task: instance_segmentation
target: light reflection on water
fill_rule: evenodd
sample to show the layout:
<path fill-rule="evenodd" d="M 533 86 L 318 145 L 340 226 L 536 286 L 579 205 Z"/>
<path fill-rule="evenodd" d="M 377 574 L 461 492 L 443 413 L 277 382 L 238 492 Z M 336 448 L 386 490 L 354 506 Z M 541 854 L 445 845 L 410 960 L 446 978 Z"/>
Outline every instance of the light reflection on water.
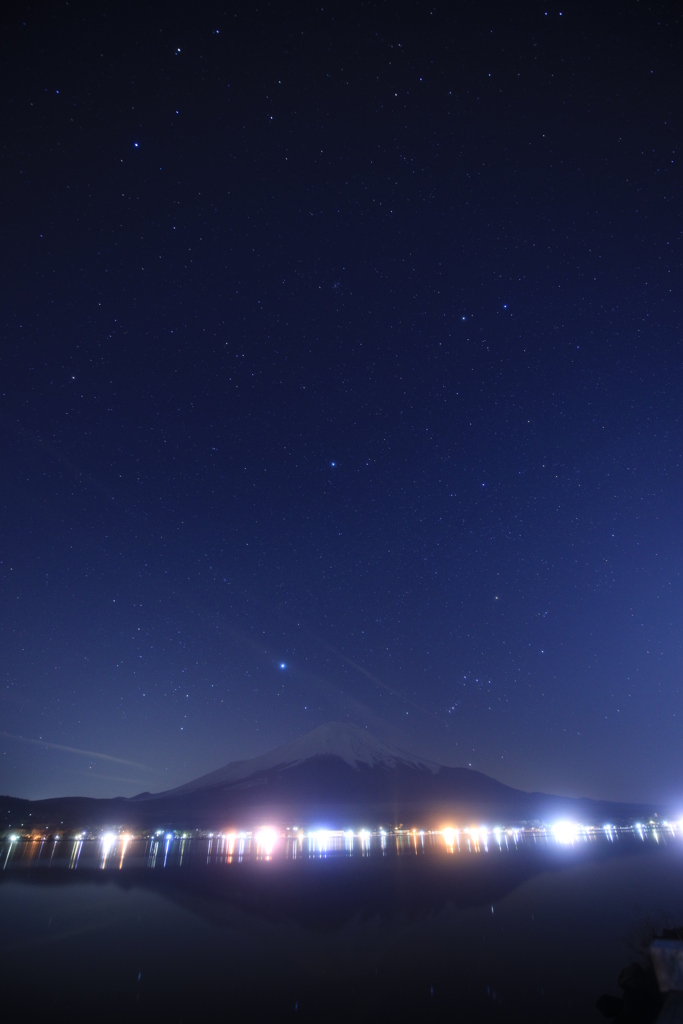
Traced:
<path fill-rule="evenodd" d="M 85 1005 L 98 1020 L 224 1020 L 226 1005 L 246 1019 L 404 1019 L 456 1019 L 473 1024 L 508 1021 L 600 1024 L 594 1001 L 605 991 L 616 991 L 618 973 L 633 957 L 625 941 L 646 920 L 673 926 L 683 921 L 683 830 L 680 825 L 584 828 L 561 822 L 556 829 L 511 829 L 452 821 L 440 830 L 333 830 L 323 821 L 318 828 L 287 831 L 270 827 L 199 834 L 167 829 L 142 836 L 110 826 L 96 834 L 0 838 L 0 979 L 3 1019 L 25 1019 L 27 994 L 52 1019 L 75 1019 Z"/>
<path fill-rule="evenodd" d="M 311 831 L 266 827 L 250 832 L 213 833 L 206 835 L 160 832 L 153 836 L 139 837 L 122 832 L 108 831 L 102 834 L 44 837 L 6 836 L 0 843 L 0 861 L 5 869 L 17 867 L 42 867 L 122 869 L 127 866 L 155 869 L 188 865 L 226 865 L 248 861 L 305 860 L 346 857 L 424 856 L 438 854 L 460 857 L 493 855 L 531 847 L 579 847 L 589 844 L 613 844 L 628 840 L 650 845 L 683 840 L 683 825 L 679 823 L 639 823 L 626 827 L 607 825 L 601 827 L 585 826 L 570 822 L 558 822 L 550 828 L 489 829 L 482 825 L 458 829 L 450 826 L 438 831 L 408 830 L 387 831 L 315 829 Z"/>

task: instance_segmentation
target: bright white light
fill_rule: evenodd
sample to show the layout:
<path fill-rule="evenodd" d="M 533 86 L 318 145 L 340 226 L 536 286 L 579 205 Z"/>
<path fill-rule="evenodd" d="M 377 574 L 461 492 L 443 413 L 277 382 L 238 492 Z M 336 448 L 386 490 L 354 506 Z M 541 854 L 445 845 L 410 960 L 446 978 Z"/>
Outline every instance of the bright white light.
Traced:
<path fill-rule="evenodd" d="M 285 662 L 281 662 L 279 665 L 280 670 L 285 670 L 286 668 L 287 667 Z"/>
<path fill-rule="evenodd" d="M 10 835 L 8 838 L 10 843 L 12 843 L 17 842 L 19 837 L 16 835 Z"/>
<path fill-rule="evenodd" d="M 456 837 L 456 831 L 452 828 L 448 827 L 442 830 L 442 835 L 447 846 L 452 848 Z"/>
<path fill-rule="evenodd" d="M 314 839 L 315 839 L 320 850 L 326 850 L 328 841 L 329 835 L 328 831 L 324 829 L 319 829 L 314 835 Z"/>
<path fill-rule="evenodd" d="M 168 833 L 166 836 L 167 841 L 168 840 L 172 840 L 174 837 L 172 833 Z"/>
<path fill-rule="evenodd" d="M 552 828 L 553 835 L 558 843 L 565 844 L 572 844 L 577 840 L 579 832 L 579 828 L 574 822 L 568 821 L 559 821 L 554 824 Z"/>
<path fill-rule="evenodd" d="M 112 848 L 116 842 L 116 836 L 112 833 L 107 833 L 102 836 L 102 854 L 103 864 Z"/>
<path fill-rule="evenodd" d="M 262 829 L 258 832 L 256 837 L 258 849 L 267 856 L 271 855 L 276 844 L 277 836 L 275 829 L 268 827 Z"/>

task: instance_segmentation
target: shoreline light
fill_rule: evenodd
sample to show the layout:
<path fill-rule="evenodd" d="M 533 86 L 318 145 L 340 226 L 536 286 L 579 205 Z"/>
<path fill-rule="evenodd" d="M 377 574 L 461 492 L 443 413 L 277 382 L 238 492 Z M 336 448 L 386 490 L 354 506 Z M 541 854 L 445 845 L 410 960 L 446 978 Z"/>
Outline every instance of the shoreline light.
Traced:
<path fill-rule="evenodd" d="M 552 827 L 552 833 L 557 842 L 563 845 L 572 845 L 577 841 L 579 833 L 579 826 L 571 821 L 563 820 L 555 823 Z"/>
<path fill-rule="evenodd" d="M 443 829 L 441 833 L 445 842 L 446 846 L 452 850 L 455 840 L 458 831 L 450 827 L 446 827 L 448 828 Z"/>
<path fill-rule="evenodd" d="M 553 840 L 561 846 L 600 840 L 612 843 L 629 835 L 648 843 L 662 843 L 683 837 L 683 819 L 677 818 L 645 821 L 584 823 L 566 818 L 550 822 L 539 821 L 510 826 L 473 824 L 466 827 L 451 825 L 426 829 L 410 826 L 345 827 L 339 828 L 266 825 L 252 831 L 208 831 L 195 829 L 188 833 L 175 829 L 133 832 L 124 825 L 112 827 L 105 831 L 73 832 L 66 838 L 55 835 L 37 835 L 34 829 L 25 834 L 8 830 L 0 835 L 0 842 L 5 844 L 4 854 L 9 846 L 26 842 L 44 843 L 49 837 L 57 847 L 60 843 L 83 843 L 97 845 L 100 862 L 112 859 L 115 852 L 117 865 L 130 855 L 131 844 L 146 841 L 152 855 L 184 844 L 186 840 L 207 841 L 210 855 L 214 846 L 229 853 L 239 845 L 240 855 L 268 857 L 280 851 L 280 838 L 288 841 L 281 847 L 287 857 L 295 845 L 299 850 L 306 840 L 310 856 L 346 852 L 350 854 L 387 850 L 390 839 L 399 853 L 409 846 L 416 849 L 418 836 L 423 847 L 476 852 L 488 850 L 494 840 L 500 850 L 512 839 L 514 844 Z"/>
<path fill-rule="evenodd" d="M 277 833 L 275 829 L 271 827 L 264 827 L 256 834 L 257 848 L 258 851 L 268 857 L 272 855 L 277 839 Z"/>

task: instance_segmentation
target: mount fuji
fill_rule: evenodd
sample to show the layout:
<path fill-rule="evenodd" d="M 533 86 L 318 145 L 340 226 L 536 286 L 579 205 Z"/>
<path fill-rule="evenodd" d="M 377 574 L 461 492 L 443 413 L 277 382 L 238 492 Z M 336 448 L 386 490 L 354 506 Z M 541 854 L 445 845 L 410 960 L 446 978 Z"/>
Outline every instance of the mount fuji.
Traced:
<path fill-rule="evenodd" d="M 420 760 L 405 751 L 390 748 L 373 737 L 367 731 L 352 725 L 339 723 L 330 723 L 319 727 L 290 743 L 278 747 L 264 755 L 248 760 L 231 762 L 224 767 L 168 792 L 168 795 L 180 795 L 209 787 L 229 786 L 253 775 L 273 769 L 291 768 L 313 758 L 330 757 L 340 760 L 352 768 L 358 768 L 362 765 L 369 767 L 380 765 L 392 768 L 402 765 L 414 768 L 427 768 L 434 773 L 440 769 L 437 764 Z"/>
<path fill-rule="evenodd" d="M 390 827 L 441 827 L 447 822 L 466 825 L 476 822 L 504 825 L 550 821 L 566 816 L 588 823 L 631 821 L 657 813 L 655 805 L 635 805 L 553 796 L 516 790 L 472 769 L 442 766 L 379 742 L 365 730 L 349 724 L 330 723 L 254 759 L 233 762 L 177 788 L 155 794 L 144 793 L 132 798 L 97 799 L 70 797 L 32 801 L 0 796 L 0 827 L 94 827 L 120 824 L 135 829 L 168 828 L 251 829 L 267 822 L 276 825 L 323 826 L 331 828 Z"/>

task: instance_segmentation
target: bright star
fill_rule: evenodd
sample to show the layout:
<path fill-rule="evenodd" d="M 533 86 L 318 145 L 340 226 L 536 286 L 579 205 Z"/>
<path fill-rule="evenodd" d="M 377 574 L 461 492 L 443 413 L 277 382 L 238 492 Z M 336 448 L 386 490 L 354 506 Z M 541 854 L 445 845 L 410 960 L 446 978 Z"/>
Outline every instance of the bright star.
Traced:
<path fill-rule="evenodd" d="M 286 663 L 282 662 L 279 664 L 279 668 L 282 670 L 286 669 Z"/>

